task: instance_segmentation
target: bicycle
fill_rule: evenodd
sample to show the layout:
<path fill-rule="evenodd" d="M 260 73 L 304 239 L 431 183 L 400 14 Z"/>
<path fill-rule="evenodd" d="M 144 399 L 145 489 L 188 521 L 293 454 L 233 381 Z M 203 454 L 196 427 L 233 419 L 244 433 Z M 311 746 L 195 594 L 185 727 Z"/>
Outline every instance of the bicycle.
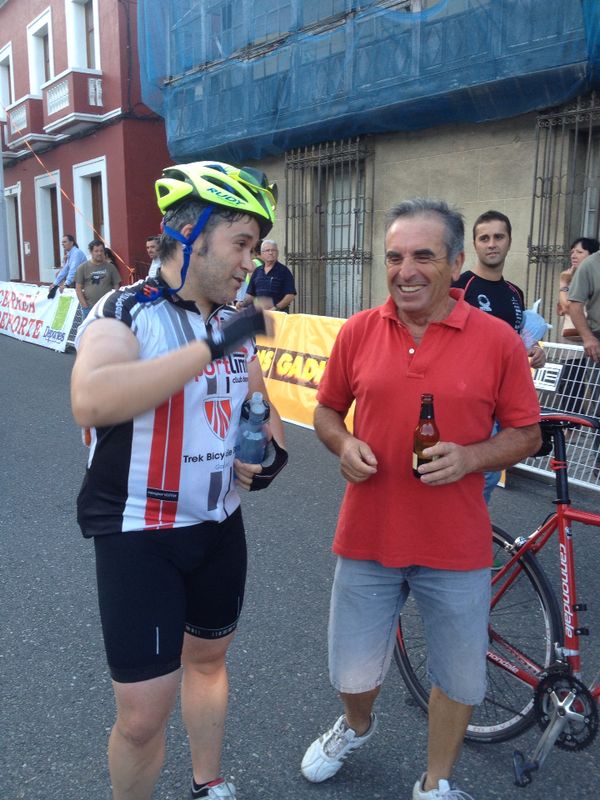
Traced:
<path fill-rule="evenodd" d="M 465 739 L 470 741 L 494 743 L 512 739 L 538 723 L 544 731 L 530 759 L 515 749 L 513 764 L 516 785 L 524 787 L 532 781 L 532 773 L 541 768 L 554 745 L 571 752 L 590 746 L 598 732 L 598 704 L 600 700 L 600 672 L 589 684 L 584 682 L 581 671 L 580 638 L 589 634 L 588 629 L 579 625 L 579 614 L 588 608 L 577 601 L 572 522 L 600 528 L 600 515 L 574 508 L 570 502 L 565 430 L 582 427 L 600 431 L 600 422 L 593 417 L 561 413 L 551 409 L 542 409 L 541 422 L 543 444 L 538 456 L 555 453 L 551 463 L 555 476 L 555 510 L 531 534 L 514 539 L 498 526 L 493 526 L 494 560 L 487 660 L 488 664 L 488 687 L 484 703 L 474 709 Z M 426 647 L 420 617 L 412 600 L 404 606 L 398 626 L 395 659 L 407 688 L 419 707 L 426 711 L 429 691 L 426 669 Z M 558 535 L 561 600 L 560 604 L 537 556 L 556 531 Z"/>

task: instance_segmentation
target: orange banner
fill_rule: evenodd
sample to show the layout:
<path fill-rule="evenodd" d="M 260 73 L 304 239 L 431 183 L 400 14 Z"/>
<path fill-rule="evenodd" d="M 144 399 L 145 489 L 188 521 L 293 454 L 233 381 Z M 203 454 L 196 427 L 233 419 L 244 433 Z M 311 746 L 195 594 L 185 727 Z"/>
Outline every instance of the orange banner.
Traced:
<path fill-rule="evenodd" d="M 314 409 L 317 403 L 316 392 L 323 374 L 335 339 L 344 319 L 302 314 L 277 314 L 273 315 L 276 321 L 276 334 L 274 339 L 257 338 L 258 354 L 270 398 L 284 420 L 312 428 Z M 352 413 L 346 423 L 351 426 Z"/>

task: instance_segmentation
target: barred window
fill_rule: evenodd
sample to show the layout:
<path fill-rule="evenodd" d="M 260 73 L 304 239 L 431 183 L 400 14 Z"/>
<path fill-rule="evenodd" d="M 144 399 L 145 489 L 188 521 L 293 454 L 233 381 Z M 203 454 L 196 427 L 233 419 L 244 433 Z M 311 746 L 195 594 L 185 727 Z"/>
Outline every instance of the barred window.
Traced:
<path fill-rule="evenodd" d="M 559 337 L 561 322 L 556 313 L 556 305 L 560 272 L 569 266 L 569 247 L 575 239 L 582 236 L 599 238 L 600 230 L 600 94 L 591 93 L 563 107 L 549 110 L 539 115 L 537 121 L 537 144 L 533 200 L 528 253 L 527 282 L 527 294 L 529 301 L 542 297 L 545 316 L 550 317 Z"/>
<path fill-rule="evenodd" d="M 286 155 L 286 260 L 295 277 L 298 294 L 295 304 L 295 311 L 345 318 L 371 304 L 372 225 L 373 209 L 373 183 L 372 154 L 366 140 L 358 139 L 318 144 L 290 151 Z"/>

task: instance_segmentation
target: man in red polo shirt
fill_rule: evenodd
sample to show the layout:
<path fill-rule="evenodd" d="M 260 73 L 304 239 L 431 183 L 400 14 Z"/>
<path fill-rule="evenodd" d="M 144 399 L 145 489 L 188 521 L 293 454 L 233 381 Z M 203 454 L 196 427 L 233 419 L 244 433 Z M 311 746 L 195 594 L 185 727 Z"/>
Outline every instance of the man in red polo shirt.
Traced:
<path fill-rule="evenodd" d="M 309 746 L 302 763 L 302 773 L 313 783 L 333 777 L 349 754 L 370 739 L 377 725 L 373 706 L 392 656 L 398 616 L 410 589 L 419 605 L 427 634 L 429 676 L 432 683 L 429 711 L 429 746 L 427 768 L 413 786 L 413 800 L 465 797 L 451 788 L 450 779 L 474 704 L 482 703 L 486 688 L 486 654 L 492 544 L 490 521 L 482 493 L 484 471 L 510 466 L 540 448 L 539 407 L 525 350 L 516 332 L 499 319 L 479 313 L 464 301 L 462 290 L 449 288 L 464 263 L 464 228 L 462 216 L 442 202 L 423 199 L 403 202 L 389 212 L 385 248 L 389 297 L 384 305 L 354 315 L 341 329 L 319 389 L 314 428 L 322 442 L 340 458 L 341 473 L 348 482 L 332 547 L 338 557 L 332 595 L 329 636 L 330 680 L 340 693 L 345 712 L 329 730 Z M 412 473 L 413 430 L 418 422 L 421 394 L 433 393 L 440 441 L 424 452 L 436 459 L 419 467 L 420 479 Z M 349 433 L 343 419 L 355 400 L 354 434 Z M 495 417 L 503 430 L 490 440 L 489 433 Z"/>

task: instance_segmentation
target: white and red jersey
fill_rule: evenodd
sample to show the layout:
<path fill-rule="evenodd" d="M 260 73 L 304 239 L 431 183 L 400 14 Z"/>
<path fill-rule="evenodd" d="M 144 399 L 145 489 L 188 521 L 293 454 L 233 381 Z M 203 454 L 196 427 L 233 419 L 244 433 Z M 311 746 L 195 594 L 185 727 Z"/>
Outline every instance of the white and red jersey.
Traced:
<path fill-rule="evenodd" d="M 180 391 L 159 407 L 122 424 L 93 429 L 88 466 L 78 500 L 78 520 L 85 536 L 148 529 L 153 530 L 189 526 L 205 521 L 221 522 L 240 505 L 233 472 L 234 449 L 242 405 L 248 393 L 248 365 L 256 356 L 255 343 L 249 339 L 234 353 L 212 362 Z M 128 325 L 139 342 L 141 359 L 153 359 L 206 336 L 207 326 L 214 330 L 235 310 L 226 306 L 217 307 L 206 323 L 194 304 L 175 298 L 142 303 L 136 298 L 137 284 L 111 293 L 102 298 L 78 330 L 76 347 L 84 330 L 98 318 L 113 317 Z"/>

